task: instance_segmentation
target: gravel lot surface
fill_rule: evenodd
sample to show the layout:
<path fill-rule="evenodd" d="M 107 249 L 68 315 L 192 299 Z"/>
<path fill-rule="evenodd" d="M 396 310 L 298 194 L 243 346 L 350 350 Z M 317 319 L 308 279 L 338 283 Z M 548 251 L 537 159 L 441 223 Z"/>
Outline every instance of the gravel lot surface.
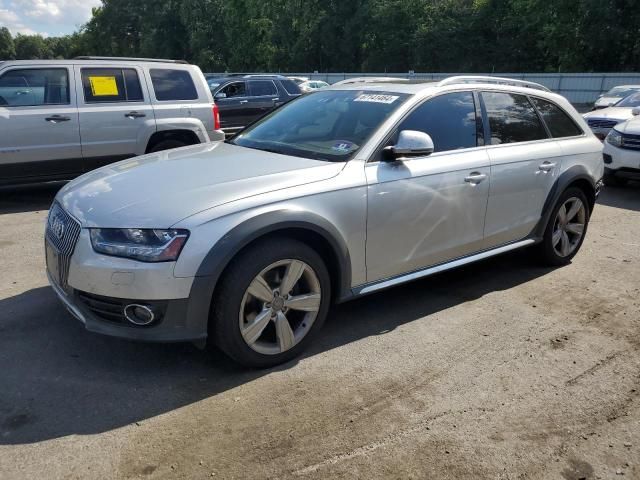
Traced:
<path fill-rule="evenodd" d="M 200 351 L 189 345 L 155 345 L 131 343 L 87 333 L 62 307 L 47 284 L 43 268 L 42 235 L 44 219 L 56 186 L 0 191 L 0 479 L 265 478 L 591 479 L 640 478 L 640 186 L 603 191 L 583 248 L 570 266 L 554 270 L 536 266 L 529 251 L 516 252 L 333 308 L 321 337 L 303 359 L 268 371 L 245 371 L 219 355 Z"/>

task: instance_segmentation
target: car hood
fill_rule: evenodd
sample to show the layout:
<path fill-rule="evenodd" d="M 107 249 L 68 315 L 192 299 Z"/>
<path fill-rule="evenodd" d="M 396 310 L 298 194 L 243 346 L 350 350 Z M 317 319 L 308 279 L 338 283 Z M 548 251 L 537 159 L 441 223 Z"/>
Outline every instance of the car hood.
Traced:
<path fill-rule="evenodd" d="M 634 135 L 640 135 L 640 117 L 634 117 L 633 119 L 623 123 L 616 125 L 615 130 L 620 131 L 618 132 Z"/>
<path fill-rule="evenodd" d="M 221 143 L 209 143 L 151 154 L 126 160 L 92 171 L 67 184 L 56 197 L 57 201 L 85 227 L 122 228 L 168 228 L 184 218 L 213 207 L 258 194 L 328 179 L 338 174 L 344 167 L 345 163 L 334 163 L 277 154 Z"/>
<path fill-rule="evenodd" d="M 596 106 L 609 106 L 610 104 L 614 104 L 621 100 L 623 98 L 621 97 L 600 97 L 595 103 Z"/>
<path fill-rule="evenodd" d="M 633 108 L 629 107 L 610 107 L 604 109 L 596 110 L 583 115 L 583 118 L 588 119 L 606 119 L 624 121 L 634 116 L 632 113 Z"/>

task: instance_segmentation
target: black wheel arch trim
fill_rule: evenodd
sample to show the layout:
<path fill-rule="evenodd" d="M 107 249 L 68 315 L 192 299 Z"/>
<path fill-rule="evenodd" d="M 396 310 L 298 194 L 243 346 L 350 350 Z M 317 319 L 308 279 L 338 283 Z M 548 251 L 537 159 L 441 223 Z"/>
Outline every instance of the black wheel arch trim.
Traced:
<path fill-rule="evenodd" d="M 595 195 L 597 190 L 596 183 L 585 167 L 581 165 L 574 165 L 562 173 L 555 181 L 545 201 L 541 214 L 541 218 L 529 237 L 538 240 L 542 239 L 548 222 L 554 207 L 562 193 L 574 182 L 582 180 L 587 181 L 593 190 L 594 195 L 593 199 L 589 198 L 591 210 L 595 201 Z"/>
<path fill-rule="evenodd" d="M 334 226 L 327 220 L 319 215 L 309 212 L 303 212 L 287 210 L 278 210 L 260 215 L 247 220 L 226 233 L 210 250 L 201 263 L 193 283 L 191 295 L 198 305 L 198 315 L 208 319 L 210 304 L 216 286 L 225 269 L 232 260 L 241 250 L 252 242 L 264 236 L 291 229 L 310 231 L 321 236 L 328 244 L 336 257 L 339 279 L 331 279 L 338 282 L 335 290 L 338 302 L 348 299 L 352 295 L 351 288 L 351 262 L 348 248 L 342 236 Z"/>

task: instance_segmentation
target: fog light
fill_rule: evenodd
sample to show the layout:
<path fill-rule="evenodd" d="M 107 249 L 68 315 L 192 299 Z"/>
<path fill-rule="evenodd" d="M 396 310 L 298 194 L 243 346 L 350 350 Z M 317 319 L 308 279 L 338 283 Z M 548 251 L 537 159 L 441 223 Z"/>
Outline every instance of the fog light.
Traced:
<path fill-rule="evenodd" d="M 151 324 L 156 318 L 154 313 L 152 309 L 146 305 L 134 304 L 130 304 L 124 307 L 124 314 L 127 320 L 132 323 L 139 326 L 145 326 Z"/>

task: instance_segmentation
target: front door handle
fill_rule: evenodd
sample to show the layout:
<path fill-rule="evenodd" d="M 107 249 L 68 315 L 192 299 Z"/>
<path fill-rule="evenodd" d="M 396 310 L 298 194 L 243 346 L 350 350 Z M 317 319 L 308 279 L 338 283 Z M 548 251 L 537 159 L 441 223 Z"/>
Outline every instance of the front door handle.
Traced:
<path fill-rule="evenodd" d="M 67 116 L 57 115 L 53 115 L 45 118 L 45 121 L 52 123 L 57 123 L 62 122 L 69 121 L 72 119 L 71 118 Z"/>
<path fill-rule="evenodd" d="M 124 115 L 125 117 L 133 119 L 138 118 L 146 117 L 146 114 L 141 112 L 134 111 L 130 111 L 132 112 L 129 112 Z"/>
<path fill-rule="evenodd" d="M 546 161 L 539 165 L 539 170 L 545 172 L 549 172 L 555 168 L 556 167 L 556 163 L 553 163 Z"/>
<path fill-rule="evenodd" d="M 472 173 L 465 177 L 464 181 L 471 184 L 472 185 L 476 185 L 480 183 L 486 179 L 488 175 L 478 172 L 472 172 Z"/>
<path fill-rule="evenodd" d="M 248 102 L 248 100 L 242 100 L 238 103 L 243 104 L 249 103 Z"/>

